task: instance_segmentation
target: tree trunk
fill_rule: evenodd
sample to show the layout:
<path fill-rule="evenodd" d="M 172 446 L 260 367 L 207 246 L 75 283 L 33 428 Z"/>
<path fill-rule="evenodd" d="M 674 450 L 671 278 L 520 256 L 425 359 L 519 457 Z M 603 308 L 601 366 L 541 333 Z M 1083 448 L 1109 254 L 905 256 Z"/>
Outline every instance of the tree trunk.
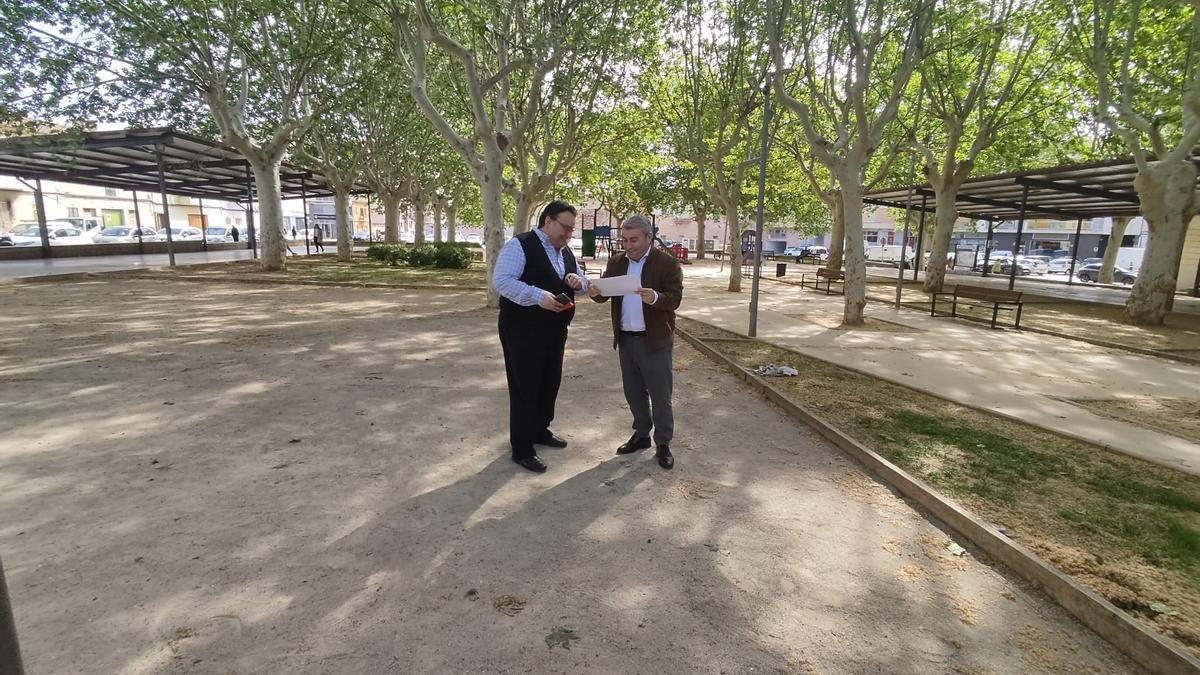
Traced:
<path fill-rule="evenodd" d="M 261 162 L 251 162 L 257 196 L 260 208 L 258 222 L 254 225 L 261 235 L 260 256 L 260 268 L 265 271 L 277 271 L 286 269 L 285 249 L 286 243 L 283 236 L 283 222 L 280 177 L 280 160 Z M 252 236 L 252 232 L 247 232 L 247 236 Z"/>
<path fill-rule="evenodd" d="M 382 196 L 384 202 L 385 216 L 385 232 L 384 241 L 388 244 L 399 244 L 399 232 L 400 210 L 401 197 L 393 193 L 384 193 Z"/>
<path fill-rule="evenodd" d="M 530 221 L 532 208 L 532 199 L 526 197 L 523 193 L 515 201 L 514 235 L 528 231 L 530 225 Z"/>
<path fill-rule="evenodd" d="M 337 260 L 341 262 L 351 262 L 353 246 L 351 227 L 349 215 L 349 196 L 348 189 L 341 187 L 334 187 L 334 197 L 336 225 Z"/>
<path fill-rule="evenodd" d="M 423 199 L 419 198 L 413 198 L 414 229 L 414 243 L 419 244 L 425 243 L 425 203 Z"/>
<path fill-rule="evenodd" d="M 1125 308 L 1125 315 L 1128 321 L 1136 325 L 1161 325 L 1173 303 L 1184 239 L 1195 210 L 1195 198 L 1194 193 L 1197 171 L 1192 161 L 1153 162 L 1135 178 L 1135 188 L 1139 196 L 1142 212 L 1149 228 L 1149 238 L 1143 263 Z"/>
<path fill-rule="evenodd" d="M 731 292 L 740 292 L 741 288 L 742 263 L 743 259 L 741 248 L 741 230 L 738 218 L 738 205 L 736 199 L 727 199 L 725 206 L 725 215 L 727 224 L 728 238 L 730 245 L 730 275 L 727 290 Z"/>
<path fill-rule="evenodd" d="M 442 203 L 440 198 L 433 201 L 434 237 L 434 243 L 442 243 Z"/>
<path fill-rule="evenodd" d="M 481 203 L 484 221 L 484 235 L 488 285 L 487 298 L 487 306 L 493 308 L 499 307 L 499 295 L 493 284 L 493 277 L 496 261 L 504 243 L 504 225 L 502 199 L 502 173 L 504 157 L 499 151 L 489 148 L 485 160 L 485 167 L 477 174 L 476 179 L 481 191 Z"/>
<path fill-rule="evenodd" d="M 1098 274 L 1098 283 L 1113 284 L 1114 270 L 1122 241 L 1131 218 L 1127 217 L 1115 217 L 1113 223 L 1107 245 L 1104 252 L 1102 264 Z"/>
<path fill-rule="evenodd" d="M 935 215 L 936 225 L 932 236 L 929 240 L 931 250 L 923 288 L 926 293 L 940 292 L 944 284 L 949 247 L 954 225 L 958 217 L 956 202 L 960 184 L 951 179 L 946 179 L 941 190 L 936 190 L 935 203 Z M 919 267 L 922 263 L 923 251 L 916 251 L 913 264 Z"/>
<path fill-rule="evenodd" d="M 865 293 L 866 274 L 865 269 L 865 254 L 863 240 L 863 187 L 857 182 L 862 171 L 846 167 L 841 192 L 843 203 L 845 251 L 845 278 L 844 287 L 845 299 L 843 325 L 850 326 L 862 325 L 864 321 Z"/>
<path fill-rule="evenodd" d="M 705 249 L 705 228 L 707 213 L 705 208 L 696 208 L 694 213 L 697 224 L 697 231 L 698 235 L 696 247 L 696 259 L 705 259 L 706 250 Z"/>
<path fill-rule="evenodd" d="M 457 207 L 453 205 L 447 205 L 445 213 L 446 211 L 447 232 L 448 242 L 452 243 L 456 243 Z"/>
<path fill-rule="evenodd" d="M 826 268 L 833 270 L 839 270 L 843 267 L 844 257 L 845 229 L 845 207 L 843 203 L 841 193 L 837 192 L 831 207 L 832 226 L 828 257 L 826 263 Z"/>

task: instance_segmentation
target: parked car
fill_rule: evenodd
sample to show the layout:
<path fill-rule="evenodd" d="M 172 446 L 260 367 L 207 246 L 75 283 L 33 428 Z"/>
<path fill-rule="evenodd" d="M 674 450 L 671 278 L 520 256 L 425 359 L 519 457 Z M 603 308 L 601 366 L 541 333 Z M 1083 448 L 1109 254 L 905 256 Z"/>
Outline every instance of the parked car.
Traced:
<path fill-rule="evenodd" d="M 11 235 L 6 233 L 0 233 L 0 246 L 15 246 Z"/>
<path fill-rule="evenodd" d="M 1046 256 L 1030 255 L 1018 257 L 1018 261 L 1028 266 L 1034 274 L 1043 275 L 1049 272 L 1049 268 L 1050 258 Z"/>
<path fill-rule="evenodd" d="M 1085 266 L 1076 273 L 1076 277 L 1080 280 L 1086 282 L 1098 282 L 1101 264 L 1091 264 Z M 1114 283 L 1120 283 L 1126 285 L 1132 285 L 1136 280 L 1137 276 L 1125 269 L 1118 267 L 1114 267 L 1113 276 Z"/>
<path fill-rule="evenodd" d="M 1070 274 L 1072 267 L 1072 260 L 1069 256 L 1056 258 L 1050 261 L 1048 265 L 1049 273 L 1054 274 Z M 1074 266 L 1077 270 L 1083 267 L 1082 262 L 1076 261 Z"/>
<path fill-rule="evenodd" d="M 353 241 L 358 242 L 365 242 L 370 241 L 371 237 L 369 232 L 365 230 L 352 232 Z"/>
<path fill-rule="evenodd" d="M 1103 258 L 1094 257 L 1092 258 L 1087 258 L 1083 259 L 1082 263 L 1084 266 L 1091 265 L 1098 265 L 1103 263 Z"/>
<path fill-rule="evenodd" d="M 94 217 L 68 217 L 55 220 L 65 221 L 69 223 L 74 227 L 81 230 L 90 237 L 92 237 L 102 231 L 104 228 L 102 221 Z"/>
<path fill-rule="evenodd" d="M 190 241 L 199 240 L 202 236 L 201 229 L 189 226 L 183 227 L 172 226 L 170 229 L 170 236 L 173 241 Z M 167 231 L 165 230 L 159 230 L 156 235 L 160 241 L 167 241 Z"/>
<path fill-rule="evenodd" d="M 232 228 L 228 226 L 208 226 L 204 232 L 205 240 L 209 243 L 233 243 Z"/>
<path fill-rule="evenodd" d="M 61 221 L 48 221 L 47 226 L 49 241 L 50 245 L 84 245 L 92 243 L 91 238 L 85 235 L 82 230 L 70 226 Z M 12 237 L 13 245 L 18 246 L 40 246 L 42 242 L 39 226 L 35 225 L 26 227 L 13 233 Z"/>
<path fill-rule="evenodd" d="M 793 257 L 797 263 L 807 260 L 824 261 L 828 256 L 828 249 L 823 246 L 804 246 L 800 247 L 788 247 L 783 250 L 782 255 L 786 257 Z"/>
<path fill-rule="evenodd" d="M 990 254 L 985 257 L 989 268 L 993 267 L 998 263 L 1005 263 L 1013 258 L 1011 250 L 992 250 Z M 985 255 L 981 253 L 977 258 L 977 262 L 974 266 L 974 271 L 982 271 L 984 266 Z"/>
<path fill-rule="evenodd" d="M 97 244 L 112 243 L 139 243 L 139 238 L 138 229 L 135 227 L 129 227 L 122 226 L 118 227 L 111 227 L 105 228 L 92 236 L 92 242 Z M 142 228 L 140 241 L 157 241 L 157 233 L 147 228 Z"/>

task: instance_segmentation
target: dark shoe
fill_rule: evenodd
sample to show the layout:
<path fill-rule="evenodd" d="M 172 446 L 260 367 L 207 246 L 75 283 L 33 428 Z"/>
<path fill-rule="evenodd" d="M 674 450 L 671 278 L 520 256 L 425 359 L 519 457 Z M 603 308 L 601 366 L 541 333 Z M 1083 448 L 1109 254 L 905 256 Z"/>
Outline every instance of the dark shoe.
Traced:
<path fill-rule="evenodd" d="M 650 437 L 640 437 L 635 433 L 628 442 L 620 446 L 616 451 L 618 455 L 630 454 L 642 450 L 650 448 L 652 444 Z"/>
<path fill-rule="evenodd" d="M 662 444 L 657 446 L 656 456 L 661 467 L 669 470 L 673 468 L 674 464 L 673 456 L 667 444 Z"/>
<path fill-rule="evenodd" d="M 535 454 L 519 459 L 514 457 L 513 461 L 522 467 L 532 472 L 539 473 L 544 473 L 547 469 L 547 465 Z"/>
<path fill-rule="evenodd" d="M 551 431 L 547 430 L 545 433 L 535 444 L 557 448 L 566 448 L 569 442 L 557 436 Z"/>

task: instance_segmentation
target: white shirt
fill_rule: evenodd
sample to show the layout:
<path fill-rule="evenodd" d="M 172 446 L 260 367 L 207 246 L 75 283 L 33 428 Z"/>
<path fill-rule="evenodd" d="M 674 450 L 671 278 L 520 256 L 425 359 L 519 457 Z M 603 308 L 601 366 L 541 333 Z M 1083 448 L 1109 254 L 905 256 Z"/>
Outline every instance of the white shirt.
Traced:
<path fill-rule="evenodd" d="M 646 330 L 644 314 L 644 304 L 639 294 L 623 295 L 620 326 L 622 331 L 642 332 Z M 650 252 L 649 248 L 639 261 L 635 261 L 631 258 L 627 258 L 628 266 L 627 274 L 636 276 L 640 281 L 643 268 Z M 657 301 L 658 295 L 656 291 L 653 300 Z"/>

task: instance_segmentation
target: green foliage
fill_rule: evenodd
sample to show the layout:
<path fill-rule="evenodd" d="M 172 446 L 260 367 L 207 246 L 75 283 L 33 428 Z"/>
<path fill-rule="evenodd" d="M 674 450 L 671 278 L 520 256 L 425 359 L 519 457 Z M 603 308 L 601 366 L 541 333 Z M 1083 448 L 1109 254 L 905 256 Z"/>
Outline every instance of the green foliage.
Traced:
<path fill-rule="evenodd" d="M 406 265 L 410 267 L 431 267 L 443 269 L 465 269 L 469 267 L 474 258 L 479 246 L 473 243 L 450 243 L 407 245 L 377 244 L 370 245 L 366 252 L 368 259 L 394 266 Z"/>

